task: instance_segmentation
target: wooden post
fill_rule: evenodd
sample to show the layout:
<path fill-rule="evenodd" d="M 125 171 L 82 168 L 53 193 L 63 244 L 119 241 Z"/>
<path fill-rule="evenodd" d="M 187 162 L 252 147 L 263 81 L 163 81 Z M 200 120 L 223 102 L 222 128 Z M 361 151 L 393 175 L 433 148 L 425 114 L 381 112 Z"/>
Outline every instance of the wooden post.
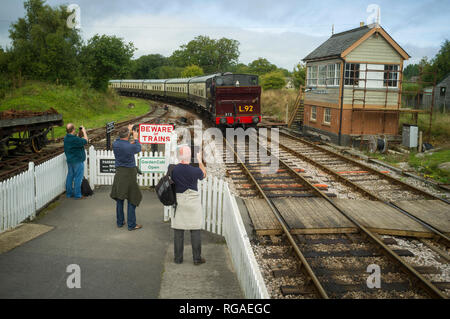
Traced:
<path fill-rule="evenodd" d="M 289 121 L 288 114 L 289 114 L 288 111 L 289 104 L 287 102 L 286 107 L 286 118 L 285 116 L 286 120 L 285 119 L 286 123 L 287 125 Z"/>
<path fill-rule="evenodd" d="M 422 133 L 423 135 L 422 131 L 419 131 L 419 138 L 418 151 L 419 153 L 422 152 Z"/>

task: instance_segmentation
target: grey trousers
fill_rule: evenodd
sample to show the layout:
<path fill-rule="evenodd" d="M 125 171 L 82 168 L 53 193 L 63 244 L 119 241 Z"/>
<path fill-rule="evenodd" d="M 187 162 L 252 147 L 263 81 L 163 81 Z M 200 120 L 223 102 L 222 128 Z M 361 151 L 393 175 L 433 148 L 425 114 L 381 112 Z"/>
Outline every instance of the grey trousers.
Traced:
<path fill-rule="evenodd" d="M 174 229 L 174 262 L 179 263 L 183 262 L 184 240 L 184 230 Z M 190 230 L 191 234 L 191 239 L 193 258 L 194 262 L 201 260 L 201 230 Z"/>

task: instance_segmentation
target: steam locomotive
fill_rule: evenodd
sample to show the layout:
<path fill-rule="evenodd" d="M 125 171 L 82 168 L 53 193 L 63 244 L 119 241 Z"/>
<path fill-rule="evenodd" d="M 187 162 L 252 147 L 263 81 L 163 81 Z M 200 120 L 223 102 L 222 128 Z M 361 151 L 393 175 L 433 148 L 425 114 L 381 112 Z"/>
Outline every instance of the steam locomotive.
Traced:
<path fill-rule="evenodd" d="M 195 110 L 206 114 L 216 126 L 231 127 L 239 126 L 246 127 L 255 127 L 261 120 L 261 109 L 260 104 L 261 88 L 258 84 L 258 75 L 223 73 L 187 78 L 165 79 L 133 80 L 113 80 L 109 81 L 109 87 L 114 89 L 121 95 L 140 97 L 182 104 Z"/>

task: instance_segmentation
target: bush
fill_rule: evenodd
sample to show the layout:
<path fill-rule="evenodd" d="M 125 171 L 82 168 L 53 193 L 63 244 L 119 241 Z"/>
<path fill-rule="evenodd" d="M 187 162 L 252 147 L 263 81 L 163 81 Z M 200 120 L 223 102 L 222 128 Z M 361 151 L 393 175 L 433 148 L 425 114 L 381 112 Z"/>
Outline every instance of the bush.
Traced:
<path fill-rule="evenodd" d="M 283 88 L 286 84 L 285 79 L 283 73 L 279 71 L 274 71 L 276 72 L 271 72 L 261 76 L 261 85 L 263 89 L 264 90 L 279 89 Z"/>

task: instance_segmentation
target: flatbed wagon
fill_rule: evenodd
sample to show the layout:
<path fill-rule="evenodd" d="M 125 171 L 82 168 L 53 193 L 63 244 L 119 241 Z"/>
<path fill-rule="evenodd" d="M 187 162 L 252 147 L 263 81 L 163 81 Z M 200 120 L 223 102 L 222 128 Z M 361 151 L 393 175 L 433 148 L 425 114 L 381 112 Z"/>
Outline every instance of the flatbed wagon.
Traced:
<path fill-rule="evenodd" d="M 63 126 L 63 119 L 62 115 L 52 108 L 43 112 L 9 110 L 0 112 L 0 158 L 7 156 L 10 151 L 25 151 L 28 147 L 34 152 L 40 152 L 47 143 L 48 142 L 47 135 L 54 126 Z"/>

